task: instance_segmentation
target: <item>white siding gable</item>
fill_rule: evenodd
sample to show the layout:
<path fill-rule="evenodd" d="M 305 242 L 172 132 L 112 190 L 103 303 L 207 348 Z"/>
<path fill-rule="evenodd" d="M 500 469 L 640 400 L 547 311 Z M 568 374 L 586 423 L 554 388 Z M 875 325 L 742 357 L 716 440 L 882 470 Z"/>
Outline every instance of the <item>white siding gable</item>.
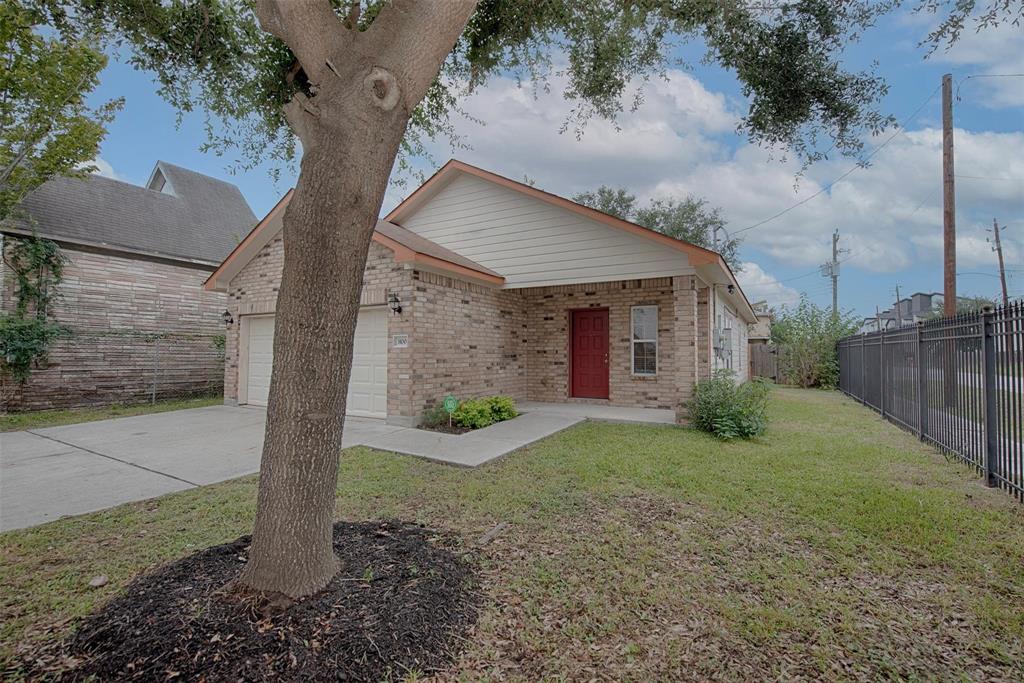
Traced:
<path fill-rule="evenodd" d="M 506 187 L 466 174 L 460 174 L 401 222 L 404 227 L 503 275 L 509 288 L 683 275 L 694 273 L 685 254 L 634 234 L 614 228 Z"/>

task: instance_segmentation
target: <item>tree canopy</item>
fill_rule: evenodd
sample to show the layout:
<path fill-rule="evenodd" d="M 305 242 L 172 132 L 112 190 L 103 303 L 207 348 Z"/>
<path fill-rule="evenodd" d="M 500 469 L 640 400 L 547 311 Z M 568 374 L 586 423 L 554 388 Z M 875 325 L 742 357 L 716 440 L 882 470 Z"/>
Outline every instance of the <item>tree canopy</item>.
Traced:
<path fill-rule="evenodd" d="M 601 186 L 597 190 L 578 194 L 573 197 L 575 201 L 622 219 L 627 220 L 678 239 L 719 252 L 734 271 L 742 270 L 738 257 L 739 239 L 729 237 L 725 232 L 726 223 L 719 208 L 710 206 L 705 199 L 688 194 L 683 200 L 670 199 L 653 199 L 645 206 L 640 206 L 635 195 L 624 188 Z M 721 234 L 716 248 L 714 234 L 717 229 Z"/>
<path fill-rule="evenodd" d="M 86 173 L 95 169 L 86 163 L 95 158 L 106 132 L 105 127 L 122 104 L 122 100 L 113 100 L 95 109 L 88 106 L 86 98 L 96 86 L 108 58 L 90 41 L 53 32 L 44 11 L 24 5 L 18 0 L 6 0 L 0 6 L 0 39 L 4 46 L 4 69 L 0 71 L 0 220 L 4 220 L 27 193 L 53 176 Z"/>
<path fill-rule="evenodd" d="M 736 73 L 749 106 L 739 128 L 753 142 L 787 149 L 809 163 L 833 149 L 843 154 L 857 154 L 866 136 L 893 123 L 874 106 L 887 87 L 872 70 L 849 71 L 842 60 L 843 49 L 896 3 L 892 0 L 786 0 L 770 3 L 740 1 L 654 0 L 634 3 L 599 0 L 482 0 L 426 97 L 412 114 L 404 152 L 420 151 L 423 137 L 453 132 L 451 114 L 459 112 L 458 97 L 497 74 L 511 74 L 549 88 L 554 74 L 565 76 L 564 96 L 577 104 L 565 126 L 580 129 L 591 116 L 612 117 L 642 101 L 642 92 L 629 93 L 632 83 L 658 77 L 677 62 L 671 54 L 678 43 L 700 41 L 707 47 L 706 59 Z M 66 3 L 36 0 L 50 9 L 54 24 L 97 31 L 107 37 L 108 45 L 128 48 L 129 62 L 156 75 L 160 94 L 181 112 L 202 110 L 211 122 L 209 147 L 220 152 L 236 149 L 240 165 L 293 158 L 297 145 L 282 113 L 282 105 L 300 91 L 313 96 L 318 84 L 308 82 L 288 47 L 261 29 L 251 3 L 209 0 L 76 0 Z M 385 0 L 330 0 L 338 20 L 367 33 Z"/>

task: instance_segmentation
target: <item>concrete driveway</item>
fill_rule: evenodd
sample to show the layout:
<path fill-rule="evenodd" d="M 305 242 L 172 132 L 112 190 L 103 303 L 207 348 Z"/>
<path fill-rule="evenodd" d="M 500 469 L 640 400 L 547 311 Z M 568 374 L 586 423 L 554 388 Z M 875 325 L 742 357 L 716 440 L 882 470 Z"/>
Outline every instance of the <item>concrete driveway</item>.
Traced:
<path fill-rule="evenodd" d="M 32 526 L 63 517 L 90 512 L 258 472 L 265 426 L 265 410 L 247 407 L 214 406 L 18 432 L 0 433 L 0 531 Z M 521 416 L 461 436 L 387 425 L 381 420 L 347 417 L 342 446 L 364 445 L 462 467 L 477 467 L 587 419 L 663 424 L 674 424 L 674 412 L 670 410 L 529 402 L 520 402 Z"/>
<path fill-rule="evenodd" d="M 68 515 L 76 515 L 258 472 L 265 425 L 265 410 L 245 407 L 215 406 L 18 432 L 0 433 L 0 531 L 32 526 Z M 404 430 L 377 420 L 349 417 L 346 421 L 343 446 L 361 445 Z"/>

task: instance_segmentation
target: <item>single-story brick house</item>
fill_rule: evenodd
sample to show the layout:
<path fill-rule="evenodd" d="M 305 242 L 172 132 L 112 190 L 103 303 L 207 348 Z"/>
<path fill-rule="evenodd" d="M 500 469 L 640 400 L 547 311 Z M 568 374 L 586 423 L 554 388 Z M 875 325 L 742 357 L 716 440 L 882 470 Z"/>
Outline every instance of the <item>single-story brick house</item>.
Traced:
<path fill-rule="evenodd" d="M 601 402 L 613 405 L 677 409 L 691 394 L 696 381 L 718 367 L 732 367 L 742 379 L 746 377 L 747 326 L 757 318 L 726 263 L 717 254 L 453 159 L 378 223 L 368 255 L 355 340 L 347 410 L 353 415 L 383 418 L 395 424 L 412 424 L 450 392 L 461 398 L 502 393 L 520 400 Z M 209 289 L 226 292 L 232 319 L 226 342 L 225 399 L 231 403 L 265 405 L 268 396 L 276 299 L 283 261 L 282 215 L 290 193 L 265 217 L 206 282 Z"/>
<path fill-rule="evenodd" d="M 56 241 L 68 262 L 49 314 L 72 331 L 71 337 L 58 341 L 49 353 L 47 366 L 33 370 L 26 384 L 5 400 L 10 410 L 74 407 L 208 394 L 219 395 L 223 381 L 224 294 L 204 289 L 203 283 L 258 221 L 236 185 L 158 160 L 145 187 L 100 176 L 52 179 L 30 193 L 0 231 L 5 256 L 17 240 L 34 234 Z M 14 276 L 9 267 L 0 264 L 0 310 L 12 312 L 16 305 Z"/>

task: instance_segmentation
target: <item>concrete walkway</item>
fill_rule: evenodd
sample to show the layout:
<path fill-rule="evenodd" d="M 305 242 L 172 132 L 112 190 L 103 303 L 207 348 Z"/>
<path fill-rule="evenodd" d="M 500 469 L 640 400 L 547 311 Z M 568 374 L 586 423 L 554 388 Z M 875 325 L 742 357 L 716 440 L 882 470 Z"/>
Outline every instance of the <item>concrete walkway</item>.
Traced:
<path fill-rule="evenodd" d="M 259 468 L 265 424 L 265 411 L 257 408 L 213 406 L 193 409 L 0 434 L 0 531 L 33 526 L 65 516 L 90 512 L 255 473 Z M 612 408 L 605 406 L 546 404 L 526 402 L 519 406 L 523 414 L 514 419 L 460 436 L 386 425 L 382 420 L 350 417 L 346 420 L 343 447 L 360 445 L 416 456 L 456 466 L 475 467 L 587 419 L 672 423 L 672 411 Z"/>

